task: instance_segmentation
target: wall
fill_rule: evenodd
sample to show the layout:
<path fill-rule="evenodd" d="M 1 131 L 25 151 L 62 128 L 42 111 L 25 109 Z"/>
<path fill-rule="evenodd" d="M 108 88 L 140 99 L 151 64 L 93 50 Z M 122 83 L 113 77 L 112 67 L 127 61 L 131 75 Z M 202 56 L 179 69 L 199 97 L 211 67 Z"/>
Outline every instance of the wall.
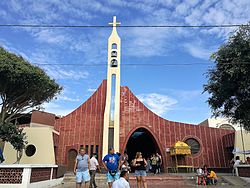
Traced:
<path fill-rule="evenodd" d="M 21 159 L 20 164 L 55 164 L 54 144 L 53 141 L 53 129 L 49 127 L 34 127 L 36 128 L 30 127 L 25 127 L 23 132 L 26 132 L 27 137 L 28 145 L 31 144 L 35 145 L 36 149 L 36 153 L 33 156 L 29 157 L 25 154 L 25 150 Z M 13 149 L 12 145 L 9 144 L 11 143 L 5 143 L 4 150 L 4 155 L 5 159 L 4 164 L 12 164 L 17 161 L 16 160 L 16 150 Z"/>
<path fill-rule="evenodd" d="M 54 126 L 55 122 L 55 115 L 47 112 L 37 111 L 38 110 L 33 110 L 32 113 L 31 119 L 31 123 L 33 123 L 33 125 L 39 124 L 38 125 Z"/>
<path fill-rule="evenodd" d="M 129 89 L 128 87 L 121 87 L 121 102 L 120 109 L 121 107 L 120 122 L 120 145 L 123 153 L 130 135 L 137 129 L 141 127 L 145 128 L 150 131 L 155 138 L 160 148 L 163 155 L 164 163 L 165 167 L 168 167 L 172 165 L 171 158 L 167 152 L 166 154 L 166 148 L 170 148 L 177 140 L 184 141 L 188 138 L 194 138 L 199 142 L 201 146 L 201 151 L 197 154 L 193 155 L 194 161 L 194 166 L 197 167 L 206 164 L 210 167 L 228 167 L 230 159 L 226 153 L 222 139 L 223 136 L 234 132 L 232 131 L 223 129 L 211 128 L 205 126 L 201 126 L 177 122 L 169 121 L 162 118 L 158 116 L 151 111 L 142 104 L 134 95 Z M 191 164 L 191 160 L 190 157 L 187 161 L 190 166 Z"/>
<path fill-rule="evenodd" d="M 219 128 L 220 126 L 224 124 L 228 124 L 232 126 L 236 131 L 240 130 L 240 128 L 239 124 L 235 124 L 231 123 L 228 119 L 224 118 L 216 117 L 218 118 L 210 118 L 206 120 L 207 122 L 207 126 L 215 128 Z M 201 123 L 200 124 L 200 125 L 204 125 L 204 122 L 203 122 Z"/>
<path fill-rule="evenodd" d="M 104 112 L 106 96 L 106 81 L 105 79 L 99 87 L 90 98 L 75 110 L 63 118 L 57 119 L 55 124 L 55 128 L 60 134 L 58 141 L 57 158 L 58 164 L 62 164 L 67 165 L 68 161 L 68 150 L 73 149 L 78 150 L 82 144 L 84 146 L 88 145 L 90 150 L 91 145 L 94 146 L 93 150 L 95 151 L 97 146 L 99 146 L 99 150 L 98 153 L 101 157 L 102 138 L 103 126 Z"/>
<path fill-rule="evenodd" d="M 237 148 L 242 151 L 243 151 L 242 139 L 241 132 L 242 131 L 236 131 L 235 136 L 235 148 Z M 250 150 L 250 133 L 247 133 L 247 131 L 243 131 L 243 139 L 245 150 Z M 240 158 L 244 163 L 245 159 L 244 161 L 244 155 L 242 154 L 235 154 L 235 156 L 240 156 Z M 250 155 L 246 155 L 246 157 L 248 156 Z"/>
<path fill-rule="evenodd" d="M 229 166 L 230 156 L 225 148 L 225 144 L 223 141 L 222 137 L 235 132 L 233 131 L 224 129 L 212 128 L 205 126 L 200 126 L 196 125 L 170 121 L 164 119 L 158 116 L 143 105 L 133 94 L 128 87 L 121 87 L 120 118 L 120 152 L 124 152 L 128 140 L 131 134 L 138 128 L 147 128 L 154 137 L 160 148 L 164 161 L 164 166 L 169 168 L 172 164 L 171 159 L 168 152 L 167 154 L 165 149 L 169 148 L 179 140 L 184 141 L 189 138 L 195 138 L 200 144 L 201 148 L 198 154 L 193 155 L 194 161 L 194 166 L 197 167 L 206 164 L 210 167 L 220 168 Z M 81 145 L 88 145 L 99 146 L 99 156 L 101 155 L 102 149 L 101 150 L 102 142 L 103 120 L 106 95 L 106 81 L 103 81 L 102 83 L 95 93 L 84 103 L 70 114 L 62 118 L 56 120 L 55 128 L 60 134 L 58 141 L 57 156 L 58 164 L 67 165 L 68 150 L 72 149 L 79 149 Z M 191 166 L 191 160 L 189 157 L 186 162 Z"/>
<path fill-rule="evenodd" d="M 56 165 L 23 165 L 16 164 L 12 165 L 0 165 L 0 187 L 13 188 L 36 188 L 53 187 L 62 183 L 63 178 L 58 178 L 57 175 L 58 166 Z"/>

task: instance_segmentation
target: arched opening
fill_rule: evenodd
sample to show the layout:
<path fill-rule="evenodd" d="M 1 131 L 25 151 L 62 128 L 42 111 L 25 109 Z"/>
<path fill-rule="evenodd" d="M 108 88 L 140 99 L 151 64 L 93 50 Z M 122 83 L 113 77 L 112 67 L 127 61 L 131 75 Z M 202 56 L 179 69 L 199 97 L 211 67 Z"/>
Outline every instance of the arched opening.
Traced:
<path fill-rule="evenodd" d="M 68 152 L 68 161 L 67 165 L 68 163 L 67 167 L 67 171 L 73 171 L 76 157 L 77 155 L 77 151 L 74 149 L 70 149 Z"/>
<path fill-rule="evenodd" d="M 153 136 L 147 129 L 143 128 L 139 128 L 132 133 L 127 143 L 125 151 L 127 152 L 129 158 L 129 162 L 135 158 L 136 151 L 137 152 L 142 152 L 144 158 L 146 159 L 150 157 L 151 157 L 152 154 L 157 152 L 162 156 L 160 149 L 156 141 Z"/>
<path fill-rule="evenodd" d="M 224 129 L 232 130 L 235 131 L 235 129 L 232 125 L 228 124 L 222 124 L 222 126 L 221 124 L 219 128 Z"/>
<path fill-rule="evenodd" d="M 117 49 L 117 44 L 115 43 L 112 44 L 112 49 Z"/>

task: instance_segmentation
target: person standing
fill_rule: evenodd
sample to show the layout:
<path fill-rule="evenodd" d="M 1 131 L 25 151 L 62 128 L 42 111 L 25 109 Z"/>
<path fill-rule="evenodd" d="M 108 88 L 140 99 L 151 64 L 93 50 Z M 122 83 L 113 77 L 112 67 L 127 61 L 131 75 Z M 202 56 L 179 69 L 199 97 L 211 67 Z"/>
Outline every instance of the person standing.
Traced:
<path fill-rule="evenodd" d="M 133 165 L 135 169 L 135 174 L 137 181 L 137 188 L 141 188 L 141 182 L 143 183 L 143 187 L 146 188 L 147 188 L 146 175 L 146 169 L 147 163 L 145 159 L 143 157 L 142 159 L 142 154 L 141 152 L 137 152 L 136 155 L 135 159 L 133 161 Z"/>
<path fill-rule="evenodd" d="M 153 173 L 156 175 L 157 165 L 157 158 L 155 154 L 153 154 L 151 158 L 151 164 Z"/>
<path fill-rule="evenodd" d="M 90 184 L 89 188 L 92 188 L 92 186 L 95 188 L 97 187 L 95 180 L 96 170 L 98 169 L 100 173 L 101 171 L 99 165 L 99 164 L 96 158 L 97 158 L 97 155 L 94 153 L 91 158 L 90 161 L 90 178 L 91 176 L 90 180 Z"/>
<path fill-rule="evenodd" d="M 250 164 L 250 157 L 246 157 L 246 164 Z"/>
<path fill-rule="evenodd" d="M 157 168 L 156 166 L 157 170 L 156 170 L 159 175 L 161 171 L 162 159 L 161 155 L 158 153 L 156 153 L 157 163 Z"/>
<path fill-rule="evenodd" d="M 129 174 L 127 170 L 123 170 L 122 172 L 121 170 L 120 178 L 113 183 L 112 188 L 130 188 L 129 181 L 128 183 L 129 179 L 129 175 L 127 174 Z"/>
<path fill-rule="evenodd" d="M 233 176 L 235 172 L 236 177 L 237 175 L 238 177 L 238 170 L 237 166 L 240 165 L 241 161 L 239 156 L 236 156 L 235 159 L 233 167 Z"/>
<path fill-rule="evenodd" d="M 131 170 L 129 166 L 128 160 L 128 156 L 126 151 L 125 150 L 124 155 L 123 153 L 120 157 L 120 165 L 121 169 L 119 170 L 124 171 L 122 170 L 128 171 L 128 174 L 130 170 Z"/>
<path fill-rule="evenodd" d="M 147 161 L 146 171 L 148 174 L 151 170 L 152 169 L 150 157 L 148 157 L 146 161 Z"/>
<path fill-rule="evenodd" d="M 76 176 L 76 188 L 81 188 L 82 186 L 83 181 L 85 183 L 84 188 L 89 188 L 90 175 L 89 174 L 90 161 L 89 157 L 85 152 L 84 148 L 81 148 L 79 151 L 79 153 L 76 158 L 74 168 L 74 173 Z"/>
<path fill-rule="evenodd" d="M 109 188 L 111 188 L 114 181 L 119 179 L 119 174 L 120 164 L 119 160 L 120 158 L 116 153 L 115 155 L 114 149 L 112 146 L 109 150 L 109 154 L 108 154 L 103 158 L 102 162 L 105 169 L 106 171 L 107 169 L 107 180 Z"/>
<path fill-rule="evenodd" d="M 199 185 L 203 185 L 201 184 L 206 185 L 206 182 L 203 169 L 200 167 L 196 170 L 197 176 L 197 184 Z"/>

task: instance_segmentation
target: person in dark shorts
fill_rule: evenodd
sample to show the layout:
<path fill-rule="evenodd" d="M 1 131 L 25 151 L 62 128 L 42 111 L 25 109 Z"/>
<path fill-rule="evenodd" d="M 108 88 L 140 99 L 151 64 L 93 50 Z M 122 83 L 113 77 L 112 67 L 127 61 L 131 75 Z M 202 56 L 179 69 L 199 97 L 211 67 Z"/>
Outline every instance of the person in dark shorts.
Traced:
<path fill-rule="evenodd" d="M 97 186 L 95 180 L 96 171 L 98 168 L 99 172 L 101 172 L 98 161 L 96 158 L 97 158 L 97 154 L 93 153 L 91 158 L 90 161 L 90 174 L 91 178 L 90 180 L 90 184 L 89 188 L 96 188 Z"/>
<path fill-rule="evenodd" d="M 146 170 L 147 162 L 143 157 L 142 159 L 142 154 L 141 152 L 137 152 L 136 155 L 135 159 L 133 161 L 133 165 L 135 170 L 135 174 L 137 181 L 137 188 L 141 188 L 142 187 L 141 183 L 142 183 L 144 188 L 147 188 L 146 175 Z"/>

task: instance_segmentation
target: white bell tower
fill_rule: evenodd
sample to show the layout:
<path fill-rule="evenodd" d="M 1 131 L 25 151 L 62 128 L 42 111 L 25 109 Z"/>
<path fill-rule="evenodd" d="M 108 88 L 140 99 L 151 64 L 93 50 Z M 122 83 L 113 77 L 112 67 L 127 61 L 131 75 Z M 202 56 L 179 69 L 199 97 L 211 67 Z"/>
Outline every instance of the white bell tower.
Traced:
<path fill-rule="evenodd" d="M 121 41 L 116 29 L 116 27 L 121 24 L 116 22 L 116 16 L 113 16 L 113 22 L 108 24 L 113 26 L 112 32 L 108 40 L 108 60 L 107 83 L 106 104 L 105 108 L 104 117 L 103 137 L 102 158 L 108 153 L 108 147 L 114 147 L 115 151 L 119 153 L 119 143 L 120 111 L 120 60 L 121 50 L 120 52 L 121 45 Z"/>

